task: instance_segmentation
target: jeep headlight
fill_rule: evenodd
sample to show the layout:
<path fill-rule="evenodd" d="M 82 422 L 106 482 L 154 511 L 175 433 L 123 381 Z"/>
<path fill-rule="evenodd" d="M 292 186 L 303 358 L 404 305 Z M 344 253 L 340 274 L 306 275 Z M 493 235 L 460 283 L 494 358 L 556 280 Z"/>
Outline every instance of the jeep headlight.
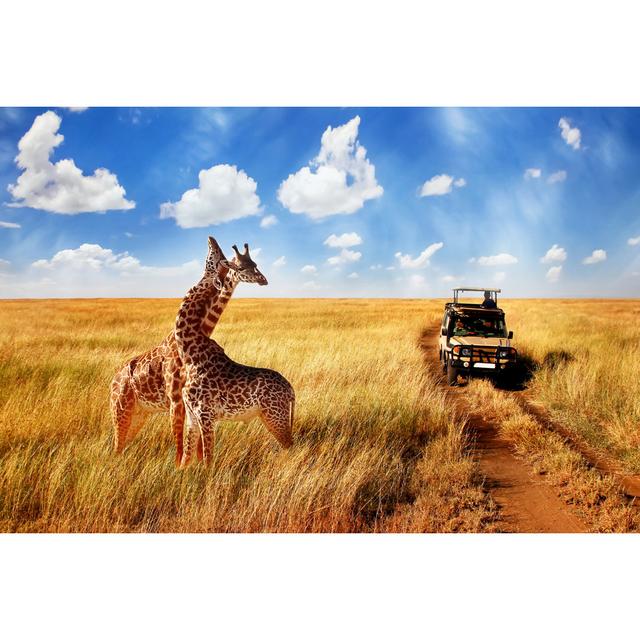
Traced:
<path fill-rule="evenodd" d="M 499 357 L 502 358 L 509 358 L 511 354 L 511 350 L 507 349 L 508 350 L 499 350 Z"/>
<path fill-rule="evenodd" d="M 471 356 L 471 349 L 467 348 L 462 348 L 460 352 L 462 356 Z"/>

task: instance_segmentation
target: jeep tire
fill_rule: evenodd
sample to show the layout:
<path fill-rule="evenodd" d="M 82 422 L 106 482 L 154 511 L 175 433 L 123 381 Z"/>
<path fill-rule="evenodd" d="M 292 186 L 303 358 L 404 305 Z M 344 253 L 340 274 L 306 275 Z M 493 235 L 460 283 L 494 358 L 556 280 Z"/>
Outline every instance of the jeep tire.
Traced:
<path fill-rule="evenodd" d="M 448 359 L 446 365 L 447 383 L 448 381 L 449 386 L 456 386 L 458 374 L 455 368 L 452 364 L 450 359 Z"/>

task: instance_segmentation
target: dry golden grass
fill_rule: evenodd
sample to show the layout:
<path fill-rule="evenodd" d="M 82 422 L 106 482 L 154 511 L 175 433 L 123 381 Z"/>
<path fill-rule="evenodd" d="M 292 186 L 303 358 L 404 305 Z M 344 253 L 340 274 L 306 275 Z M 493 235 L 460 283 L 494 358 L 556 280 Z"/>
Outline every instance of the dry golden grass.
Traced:
<path fill-rule="evenodd" d="M 535 374 L 530 384 L 531 391 L 563 426 L 590 444 L 616 458 L 629 473 L 640 473 L 640 321 L 640 300 L 527 300 L 506 302 L 508 325 L 514 332 L 519 351 L 531 359 Z"/>
<path fill-rule="evenodd" d="M 279 369 L 292 383 L 297 393 L 294 446 L 284 452 L 257 422 L 250 425 L 223 423 L 218 430 L 213 463 L 208 470 L 197 464 L 184 472 L 175 471 L 168 416 L 154 416 L 121 457 L 112 453 L 112 432 L 107 399 L 110 377 L 123 361 L 159 342 L 172 327 L 179 301 L 172 300 L 3 301 L 0 308 L 0 527 L 4 531 L 465 531 L 493 530 L 496 513 L 471 460 L 463 455 L 462 429 L 424 365 L 418 341 L 422 328 L 438 322 L 442 304 L 419 301 L 232 300 L 214 334 L 230 356 L 242 363 Z"/>
<path fill-rule="evenodd" d="M 472 460 L 464 453 L 463 425 L 445 401 L 443 391 L 425 364 L 419 341 L 422 331 L 440 323 L 443 301 L 376 300 L 235 300 L 226 311 L 214 335 L 231 357 L 243 363 L 277 369 L 291 381 L 297 393 L 294 447 L 282 452 L 259 424 L 222 423 L 218 431 L 212 468 L 192 467 L 185 472 L 176 472 L 167 415 L 153 417 L 122 457 L 112 454 L 112 432 L 107 400 L 110 378 L 121 362 L 159 342 L 172 327 L 178 303 L 174 300 L 3 301 L 0 310 L 0 531 L 490 531 L 499 529 L 499 518 Z M 519 351 L 531 369 L 530 392 L 567 430 L 619 460 L 628 471 L 640 471 L 640 325 L 634 320 L 640 310 L 638 301 L 518 300 L 503 303 Z M 470 402 L 486 407 L 519 453 L 552 482 L 567 501 L 577 506 L 594 531 L 636 529 L 636 517 L 608 478 L 602 478 L 558 437 L 542 429 L 505 393 L 498 393 L 489 382 L 473 381 L 464 392 Z"/>

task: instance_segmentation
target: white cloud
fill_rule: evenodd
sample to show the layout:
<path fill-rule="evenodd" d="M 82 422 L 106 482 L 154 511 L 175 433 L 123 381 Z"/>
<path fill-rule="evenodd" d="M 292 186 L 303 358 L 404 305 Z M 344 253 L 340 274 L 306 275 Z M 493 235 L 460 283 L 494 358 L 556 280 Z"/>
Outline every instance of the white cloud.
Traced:
<path fill-rule="evenodd" d="M 635 246 L 640 244 L 640 236 L 636 236 L 638 237 L 629 238 L 627 242 L 629 246 Z"/>
<path fill-rule="evenodd" d="M 307 281 L 302 284 L 303 288 L 311 290 L 318 290 L 322 288 L 316 281 L 312 280 L 311 281 Z"/>
<path fill-rule="evenodd" d="M 183 228 L 192 228 L 218 224 L 258 214 L 261 209 L 259 197 L 256 193 L 257 183 L 243 171 L 234 166 L 221 164 L 199 172 L 199 187 L 184 192 L 178 203 L 166 202 L 161 205 L 160 218 L 175 218 L 178 225 Z"/>
<path fill-rule="evenodd" d="M 420 274 L 412 274 L 409 278 L 409 283 L 413 286 L 420 286 L 424 284 L 425 282 L 425 277 Z"/>
<path fill-rule="evenodd" d="M 353 272 L 346 276 L 350 279 L 357 279 L 359 278 L 359 274 L 357 272 Z"/>
<path fill-rule="evenodd" d="M 273 226 L 277 224 L 278 222 L 278 218 L 274 215 L 268 215 L 264 217 L 263 217 L 260 222 L 260 227 L 265 229 Z"/>
<path fill-rule="evenodd" d="M 554 283 L 558 282 L 560 276 L 562 271 L 562 265 L 554 266 L 549 269 L 546 274 L 546 278 L 549 282 Z"/>
<path fill-rule="evenodd" d="M 514 264 L 518 262 L 518 259 L 514 256 L 510 254 L 506 253 L 502 253 L 497 255 L 489 256 L 482 256 L 477 259 L 477 263 L 482 266 L 486 266 L 488 267 L 506 265 Z"/>
<path fill-rule="evenodd" d="M 345 248 L 346 249 L 342 249 L 338 255 L 328 258 L 327 263 L 330 265 L 337 266 L 349 263 L 356 262 L 361 259 L 362 254 L 359 252 L 350 250 Z"/>
<path fill-rule="evenodd" d="M 587 257 L 583 260 L 583 264 L 588 265 L 594 264 L 605 261 L 607 257 L 606 251 L 602 249 L 595 249 L 591 255 Z"/>
<path fill-rule="evenodd" d="M 378 263 L 370 266 L 369 269 L 373 271 L 377 270 L 381 270 L 383 267 L 383 265 Z"/>
<path fill-rule="evenodd" d="M 524 173 L 524 178 L 527 179 L 536 179 L 540 178 L 542 173 L 541 169 L 537 168 L 527 168 Z"/>
<path fill-rule="evenodd" d="M 0 228 L 7 228 L 14 229 L 21 228 L 21 225 L 17 223 L 10 222 L 0 221 Z"/>
<path fill-rule="evenodd" d="M 324 245 L 334 248 L 346 248 L 362 244 L 362 239 L 355 231 L 350 233 L 344 233 L 339 236 L 332 234 L 324 241 Z"/>
<path fill-rule="evenodd" d="M 124 235 L 128 238 L 132 238 L 135 236 L 130 232 L 124 232 Z"/>
<path fill-rule="evenodd" d="M 261 254 L 262 250 L 262 248 L 260 247 L 255 247 L 251 249 L 250 250 L 250 255 L 253 257 L 251 258 L 256 258 Z"/>
<path fill-rule="evenodd" d="M 455 276 L 451 275 L 446 275 L 441 278 L 442 282 L 449 283 L 457 281 L 459 279 Z"/>
<path fill-rule="evenodd" d="M 301 268 L 301 273 L 315 274 L 318 272 L 317 267 L 314 265 L 306 265 Z"/>
<path fill-rule="evenodd" d="M 579 149 L 581 144 L 581 131 L 577 128 L 572 128 L 569 120 L 563 117 L 559 121 L 558 125 L 561 130 L 561 135 L 565 142 L 575 150 Z"/>
<path fill-rule="evenodd" d="M 67 108 L 70 112 L 74 112 L 79 113 L 86 111 L 90 107 L 67 107 Z"/>
<path fill-rule="evenodd" d="M 550 175 L 547 181 L 550 184 L 552 184 L 565 181 L 567 177 L 567 172 L 564 170 L 560 170 Z"/>
<path fill-rule="evenodd" d="M 366 158 L 366 149 L 357 141 L 360 117 L 356 116 L 346 124 L 333 128 L 329 126 L 322 135 L 320 151 L 311 163 L 311 167 L 304 167 L 281 183 L 277 194 L 280 202 L 293 213 L 307 215 L 314 219 L 318 219 L 337 214 L 352 214 L 362 208 L 367 200 L 379 198 L 384 190 L 375 179 L 375 166 Z"/>
<path fill-rule="evenodd" d="M 134 208 L 136 202 L 125 200 L 125 189 L 119 184 L 116 176 L 104 168 L 97 168 L 92 176 L 85 176 L 72 159 L 63 159 L 54 164 L 50 160 L 51 153 L 64 141 L 64 136 L 58 133 L 62 119 L 52 111 L 48 111 L 36 117 L 31 127 L 18 142 L 19 152 L 15 160 L 19 168 L 23 170 L 16 183 L 7 187 L 14 200 L 9 206 L 34 208 L 54 213 L 71 215 L 83 212 L 100 212 L 108 210 L 124 210 Z"/>
<path fill-rule="evenodd" d="M 401 268 L 408 269 L 413 269 L 424 268 L 430 264 L 430 258 L 445 245 L 442 241 L 437 243 L 433 243 L 424 250 L 421 253 L 417 258 L 413 259 L 410 255 L 399 252 L 395 252 L 395 256 L 398 260 Z"/>
<path fill-rule="evenodd" d="M 420 197 L 437 196 L 448 194 L 452 191 L 452 187 L 463 187 L 467 184 L 464 178 L 454 179 L 453 177 L 446 174 L 443 174 L 434 176 L 428 180 L 421 186 Z"/>
<path fill-rule="evenodd" d="M 565 249 L 556 244 L 554 244 L 539 261 L 542 263 L 563 262 L 566 260 L 567 256 Z"/>
<path fill-rule="evenodd" d="M 286 261 L 286 257 L 283 255 L 276 259 L 272 264 L 272 266 L 277 268 L 278 267 L 284 266 L 287 264 Z"/>
<path fill-rule="evenodd" d="M 11 262 L 0 258 L 0 270 L 5 269 L 10 266 Z"/>

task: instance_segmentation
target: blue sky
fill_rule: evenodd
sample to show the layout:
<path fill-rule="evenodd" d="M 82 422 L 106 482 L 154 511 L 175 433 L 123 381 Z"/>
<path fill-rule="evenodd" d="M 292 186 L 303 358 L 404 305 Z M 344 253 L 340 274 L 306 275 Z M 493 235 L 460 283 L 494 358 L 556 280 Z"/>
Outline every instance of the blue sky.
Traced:
<path fill-rule="evenodd" d="M 640 111 L 629 108 L 451 108 L 86 108 L 0 108 L 0 297 L 135 296 L 181 296 L 200 276 L 209 233 L 231 254 L 231 244 L 248 242 L 270 285 L 263 288 L 241 285 L 237 296 L 366 296 L 441 297 L 457 284 L 503 287 L 506 296 L 639 296 L 640 287 Z"/>

